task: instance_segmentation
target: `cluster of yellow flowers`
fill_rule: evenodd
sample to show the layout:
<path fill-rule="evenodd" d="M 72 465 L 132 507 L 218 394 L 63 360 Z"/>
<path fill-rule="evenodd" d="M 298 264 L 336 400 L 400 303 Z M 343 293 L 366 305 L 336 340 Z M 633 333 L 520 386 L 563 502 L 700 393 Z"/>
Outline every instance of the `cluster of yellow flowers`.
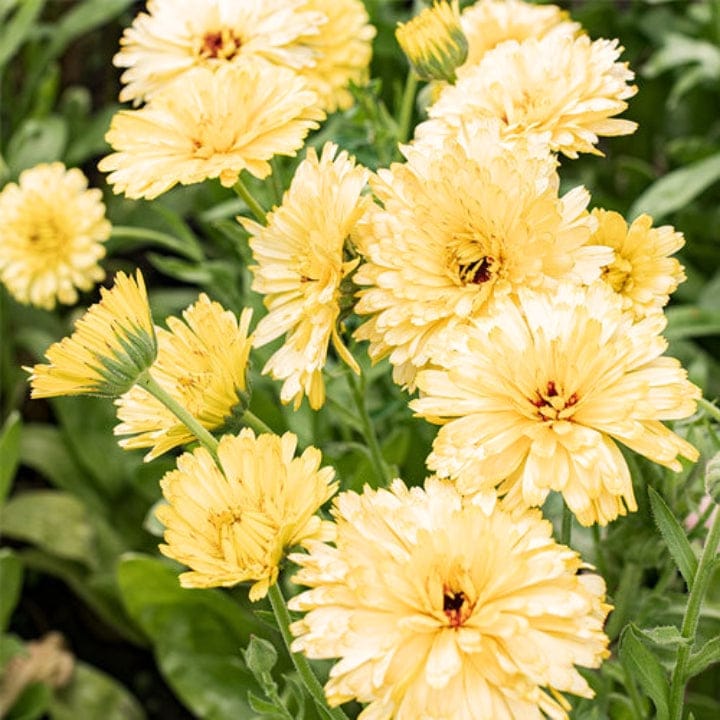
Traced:
<path fill-rule="evenodd" d="M 296 650 L 314 658 L 338 658 L 325 689 L 331 706 L 357 698 L 367 720 L 567 718 L 566 692 L 591 698 L 592 691 L 575 666 L 597 667 L 607 655 L 605 583 L 569 548 L 556 542 L 538 507 L 556 490 L 582 525 L 605 524 L 637 507 L 629 471 L 617 442 L 675 471 L 698 451 L 661 422 L 690 417 L 700 395 L 677 360 L 665 356 L 663 308 L 685 274 L 673 254 L 684 242 L 681 234 L 642 215 L 629 225 L 618 213 L 594 208 L 583 186 L 559 194 L 558 154 L 599 153 L 599 137 L 632 133 L 636 124 L 616 117 L 636 90 L 617 41 L 592 40 L 557 7 L 514 0 L 480 0 L 460 14 L 457 3 L 440 2 L 400 29 L 399 38 L 418 73 L 433 81 L 433 102 L 400 161 L 373 174 L 332 143 L 306 152 L 280 205 L 258 221 L 241 218 L 253 253 L 253 289 L 263 294 L 268 311 L 251 334 L 249 309 L 238 318 L 204 295 L 164 329 L 153 327 L 142 277 L 117 276 L 116 285 L 32 371 L 33 397 L 87 393 L 116 396 L 124 448 L 151 448 L 147 460 L 197 438 L 204 446 L 182 455 L 161 483 L 167 503 L 156 512 L 167 529 L 162 552 L 192 568 L 180 578 L 188 588 L 252 582 L 251 599 L 263 597 L 274 584 L 287 549 L 300 544 L 307 552 L 289 556 L 301 567 L 294 580 L 310 588 L 290 601 L 305 617 L 292 625 Z M 117 192 L 150 199 L 174 186 L 214 178 L 233 186 L 242 170 L 264 179 L 275 154 L 293 155 L 326 113 L 349 106 L 348 83 L 365 77 L 374 33 L 360 0 L 150 0 L 125 35 L 115 63 L 124 69 L 122 98 L 143 107 L 118 113 L 107 136 L 116 151 L 101 162 Z M 425 487 L 408 489 L 398 478 L 389 489 L 339 493 L 329 522 L 317 513 L 339 486 L 314 447 L 295 457 L 296 437 L 225 431 L 235 418 L 248 424 L 246 372 L 251 349 L 286 335 L 262 371 L 283 382 L 280 400 L 319 409 L 325 402 L 324 372 L 330 345 L 355 373 L 360 369 L 343 336 L 342 313 L 350 307 L 366 321 L 354 332 L 374 360 L 389 357 L 396 383 L 420 395 L 409 403 L 416 414 L 442 426 L 433 445 Z M 16 212 L 26 178 L 0 196 L 0 221 Z M 53 293 L 66 302 L 66 280 L 43 281 L 43 304 Z M 4 283 L 18 277 L 12 260 L 0 263 Z M 81 237 L 101 240 L 105 227 L 99 221 Z M 47 244 L 47 230 L 15 232 Z M 84 262 L 98 258 L 77 241 Z M 13 254 L 33 253 L 14 239 Z"/>

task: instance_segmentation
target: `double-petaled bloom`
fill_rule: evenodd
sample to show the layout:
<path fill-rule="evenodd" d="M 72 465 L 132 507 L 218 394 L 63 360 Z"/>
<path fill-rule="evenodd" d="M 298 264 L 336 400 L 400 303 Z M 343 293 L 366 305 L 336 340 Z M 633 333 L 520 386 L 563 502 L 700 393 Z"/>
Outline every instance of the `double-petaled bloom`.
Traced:
<path fill-rule="evenodd" d="M 410 407 L 428 420 L 442 424 L 427 465 L 443 477 L 454 478 L 460 491 L 489 507 L 499 494 L 509 507 L 541 505 L 551 491 L 558 491 L 582 525 L 606 524 L 618 516 L 637 509 L 629 469 L 617 443 L 677 472 L 681 469 L 680 456 L 693 461 L 698 458 L 698 450 L 662 423 L 693 415 L 701 391 L 687 379 L 687 373 L 676 359 L 662 355 L 668 344 L 661 334 L 666 322 L 661 312 L 639 321 L 622 309 L 622 299 L 600 281 L 587 288 L 563 284 L 548 293 L 519 289 L 517 300 L 510 298 L 497 299 L 488 318 L 446 336 L 433 359 L 441 369 L 428 369 L 418 374 L 417 383 L 422 395 Z"/>

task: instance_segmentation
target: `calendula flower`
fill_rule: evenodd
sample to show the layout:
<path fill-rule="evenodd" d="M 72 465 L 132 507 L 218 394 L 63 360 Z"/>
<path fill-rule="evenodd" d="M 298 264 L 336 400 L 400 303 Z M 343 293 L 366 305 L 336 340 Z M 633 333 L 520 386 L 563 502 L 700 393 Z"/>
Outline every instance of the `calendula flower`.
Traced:
<path fill-rule="evenodd" d="M 669 257 L 684 245 L 683 235 L 671 226 L 652 227 L 652 218 L 644 214 L 635 219 L 629 227 L 621 215 L 615 212 L 595 209 L 592 213 L 599 223 L 591 242 L 598 245 L 604 245 L 613 249 L 615 254 L 613 262 L 603 268 L 602 279 L 610 285 L 614 291 L 622 296 L 624 309 L 631 310 L 638 319 L 662 309 L 668 302 L 669 297 L 686 278 L 683 267 L 675 258 Z"/>
<path fill-rule="evenodd" d="M 698 451 L 660 422 L 685 418 L 694 413 L 700 392 L 677 360 L 662 355 L 668 343 L 660 334 L 666 323 L 661 313 L 636 322 L 631 314 L 622 311 L 622 301 L 602 281 L 585 288 L 564 284 L 547 294 L 520 289 L 518 302 L 498 298 L 489 318 L 445 339 L 442 348 L 433 359 L 443 369 L 422 371 L 416 380 L 422 394 L 410 407 L 430 421 L 444 423 L 435 440 L 427 465 L 444 477 L 455 478 L 461 492 L 476 495 L 479 501 L 492 506 L 496 491 L 510 504 L 541 505 L 551 490 L 559 491 L 582 525 L 604 524 L 637 508 L 628 467 L 617 442 L 674 471 L 682 470 L 678 456 L 697 461 Z"/>
<path fill-rule="evenodd" d="M 421 79 L 454 82 L 456 68 L 465 62 L 468 52 L 468 43 L 460 25 L 460 18 L 457 0 L 450 2 L 436 0 L 432 7 L 425 8 L 422 12 L 407 23 L 399 23 L 396 34 L 399 45 L 408 58 L 415 72 Z"/>
<path fill-rule="evenodd" d="M 138 14 L 130 28 L 126 29 L 120 42 L 121 50 L 114 58 L 115 66 L 126 68 L 120 80 L 126 85 L 120 93 L 120 101 L 133 100 L 137 103 L 148 99 L 191 70 L 198 67 L 214 70 L 227 64 L 242 65 L 249 59 L 260 58 L 282 67 L 297 69 L 314 63 L 315 52 L 306 44 L 307 38 L 313 37 L 328 20 L 323 14 L 308 8 L 304 0 L 195 0 L 149 0 L 146 12 Z"/>
<path fill-rule="evenodd" d="M 508 41 L 487 52 L 479 64 L 469 67 L 453 86 L 446 87 L 435 104 L 429 110 L 430 119 L 417 128 L 416 137 L 421 138 L 431 135 L 455 133 L 462 123 L 477 117 L 489 116 L 501 120 L 504 135 L 510 137 L 530 133 L 549 132 L 551 149 L 574 158 L 581 152 L 601 154 L 595 147 L 599 137 L 630 134 L 637 128 L 636 123 L 612 117 L 626 110 L 626 100 L 637 92 L 636 86 L 627 84 L 635 77 L 625 63 L 616 62 L 622 50 L 618 42 L 601 39 L 593 42 L 586 36 L 574 37 L 558 34 L 539 39 L 531 38 L 521 43 Z"/>
<path fill-rule="evenodd" d="M 79 169 L 66 169 L 62 163 L 39 164 L 21 173 L 18 183 L 8 183 L 0 193 L 0 225 L 2 236 L 0 244 L 0 278 L 12 296 L 20 302 L 51 310 L 57 303 L 72 304 L 78 300 L 77 289 L 88 291 L 106 275 L 97 262 L 106 254 L 102 243 L 110 236 L 111 227 L 105 216 L 105 208 L 100 190 L 87 188 L 87 179 Z"/>
<path fill-rule="evenodd" d="M 31 368 L 24 368 L 31 373 L 32 398 L 38 398 L 82 394 L 115 397 L 127 391 L 150 366 L 156 357 L 157 347 L 153 324 L 142 274 L 138 271 L 135 280 L 119 271 L 115 277 L 115 285 L 109 290 L 101 288 L 101 301 L 93 306 L 77 321 L 73 335 L 52 345 L 44 354 L 50 364 L 38 364 Z"/>
<path fill-rule="evenodd" d="M 603 578 L 589 572 L 576 552 L 552 540 L 552 527 L 537 510 L 510 515 L 498 509 L 489 515 L 476 505 L 465 503 L 450 485 L 429 479 L 425 489 L 408 489 L 397 479 L 387 491 L 366 489 L 362 495 L 346 491 L 336 499 L 333 512 L 337 525 L 335 547 L 313 542 L 309 555 L 297 553 L 289 557 L 302 567 L 293 580 L 312 588 L 289 600 L 291 609 L 308 613 L 290 627 L 297 638 L 291 647 L 311 658 L 339 658 L 324 689 L 331 707 L 353 699 L 370 704 L 358 715 L 359 720 L 416 720 L 424 718 L 515 720 L 567 719 L 570 705 L 560 692 L 592 698 L 593 692 L 575 666 L 595 668 L 609 655 L 603 623 L 609 611 Z"/>
<path fill-rule="evenodd" d="M 180 576 L 181 586 L 191 588 L 231 586 L 244 581 L 253 581 L 249 598 L 254 601 L 265 596 L 270 586 L 275 583 L 286 550 L 293 546 L 333 538 L 333 523 L 321 520 L 316 512 L 337 490 L 332 467 L 320 468 L 321 454 L 315 447 L 309 447 L 298 457 L 294 457 L 298 438 L 290 432 L 281 437 L 270 434 L 255 435 L 251 429 L 244 429 L 237 436 L 223 435 L 217 449 L 219 468 L 206 449 L 201 447 L 179 457 L 176 469 L 167 473 L 160 482 L 167 504 L 157 508 L 156 515 L 166 528 L 161 552 L 192 569 Z"/>
<path fill-rule="evenodd" d="M 367 80 L 368 70 L 372 54 L 372 41 L 377 31 L 370 23 L 364 3 L 360 0 L 306 0 L 300 7 L 306 11 L 315 11 L 322 14 L 326 20 L 319 26 L 318 31 L 300 37 L 301 45 L 313 52 L 313 63 L 301 66 L 298 71 L 306 80 L 310 88 L 318 94 L 321 107 L 328 112 L 347 109 L 353 104 L 353 97 L 348 87 L 351 82 L 359 86 Z"/>
<path fill-rule="evenodd" d="M 139 110 L 121 111 L 114 116 L 106 138 L 116 152 L 102 159 L 98 168 L 111 173 L 107 179 L 117 193 L 123 192 L 127 197 L 152 199 L 176 185 L 198 183 L 209 178 L 218 178 L 225 187 L 233 186 L 243 169 L 261 179 L 272 172 L 268 161 L 276 154 L 295 156 L 309 130 L 316 128 L 324 115 L 317 107 L 317 97 L 293 71 L 258 61 L 248 61 L 240 65 L 223 65 L 215 71 L 198 67 L 156 94 L 148 104 Z"/>
<path fill-rule="evenodd" d="M 151 377 L 209 431 L 221 428 L 232 418 L 234 408 L 243 404 L 246 387 L 246 371 L 252 338 L 247 335 L 253 311 L 245 309 L 239 319 L 202 293 L 198 300 L 183 312 L 183 320 L 173 317 L 167 319 L 168 330 L 157 328 L 158 355 L 150 370 Z M 195 440 L 194 436 L 182 422 L 158 400 L 142 387 L 135 386 L 116 400 L 118 418 L 122 421 L 114 430 L 116 435 L 133 435 L 119 442 L 125 449 L 152 448 L 145 458 L 148 462 L 172 448 Z"/>
<path fill-rule="evenodd" d="M 429 361 L 433 344 L 441 331 L 452 325 L 483 314 L 490 297 L 509 294 L 521 286 L 539 287 L 564 276 L 583 283 L 598 278 L 601 265 L 612 261 L 611 250 L 587 245 L 595 223 L 585 209 L 590 197 L 581 186 L 559 198 L 556 165 L 545 144 L 523 139 L 511 144 L 500 139 L 497 122 L 473 125 L 457 139 L 445 138 L 436 149 L 426 144 L 405 148 L 409 161 L 379 172 L 371 184 L 383 207 L 373 207 L 358 232 L 358 246 L 367 259 L 354 276 L 354 282 L 363 288 L 355 311 L 372 317 L 356 331 L 356 338 L 370 340 L 369 352 L 374 361 L 388 355 L 395 368 L 394 377 L 397 383 L 412 387 L 415 371 Z"/>
<path fill-rule="evenodd" d="M 338 322 L 343 301 L 343 282 L 357 266 L 359 259 L 346 256 L 344 249 L 351 232 L 370 202 L 369 198 L 360 196 L 370 173 L 332 143 L 325 143 L 320 159 L 311 147 L 305 159 L 299 166 L 281 205 L 269 214 L 267 227 L 244 218 L 237 218 L 251 234 L 250 244 L 257 264 L 250 268 L 254 275 L 253 289 L 265 295 L 264 302 L 270 313 L 260 321 L 255 332 L 254 346 L 259 347 L 286 333 L 285 343 L 268 361 L 262 372 L 284 381 L 280 398 L 285 404 L 293 400 L 296 409 L 306 394 L 313 410 L 324 404 L 325 392 L 322 374 L 330 341 L 343 360 L 357 372 L 358 365 L 343 343 L 338 331 Z"/>
<path fill-rule="evenodd" d="M 469 49 L 466 67 L 478 64 L 487 52 L 503 42 L 510 40 L 521 42 L 530 38 L 542 38 L 549 34 L 558 35 L 576 36 L 580 30 L 580 25 L 568 19 L 568 14 L 555 5 L 540 5 L 519 0 L 479 0 L 462 11 L 460 23 L 467 38 Z"/>

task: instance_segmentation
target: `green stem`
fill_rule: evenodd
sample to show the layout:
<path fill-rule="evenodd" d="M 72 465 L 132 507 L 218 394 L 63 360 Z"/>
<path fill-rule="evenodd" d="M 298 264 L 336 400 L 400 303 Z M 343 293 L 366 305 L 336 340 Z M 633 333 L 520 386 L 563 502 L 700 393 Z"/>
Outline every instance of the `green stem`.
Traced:
<path fill-rule="evenodd" d="M 698 405 L 710 416 L 717 422 L 720 422 L 720 408 L 704 398 L 700 398 L 698 401 Z"/>
<path fill-rule="evenodd" d="M 267 223 L 266 214 L 262 207 L 252 195 L 249 190 L 240 177 L 239 176 L 237 181 L 233 187 L 238 196 L 242 198 L 252 213 L 259 222 L 263 224 Z"/>
<path fill-rule="evenodd" d="M 402 144 L 408 141 L 418 80 L 416 75 L 412 68 L 409 68 L 401 103 L 400 112 L 398 119 L 398 142 Z"/>
<path fill-rule="evenodd" d="M 279 206 L 282 202 L 284 191 L 284 184 L 281 175 L 281 170 L 280 163 L 277 158 L 277 156 L 274 156 L 271 161 L 272 170 L 271 179 L 274 191 L 276 202 Z"/>
<path fill-rule="evenodd" d="M 565 502 L 563 502 L 563 511 L 561 529 L 561 536 L 560 543 L 569 547 L 571 541 L 572 533 L 573 514 L 572 512 Z"/>
<path fill-rule="evenodd" d="M 627 690 L 632 707 L 635 720 L 643 720 L 647 717 L 643 702 L 636 685 L 635 679 L 631 673 L 623 666 L 623 671 L 625 682 L 625 686 Z"/>
<path fill-rule="evenodd" d="M 324 691 L 322 686 L 312 670 L 305 656 L 300 653 L 296 653 L 291 650 L 292 637 L 289 627 L 291 620 L 282 592 L 277 582 L 270 586 L 268 594 L 279 629 L 288 652 L 296 669 L 307 689 L 310 693 L 322 714 L 328 715 L 335 720 L 349 720 L 341 708 L 330 708 L 325 697 Z"/>
<path fill-rule="evenodd" d="M 113 225 L 111 232 L 110 239 L 115 240 L 134 240 L 150 242 L 182 254 L 191 259 L 196 260 L 202 259 L 202 253 L 196 248 L 192 248 L 175 237 L 167 233 L 148 228 L 117 225 Z"/>
<path fill-rule="evenodd" d="M 359 380 L 351 370 L 346 373 L 353 398 L 359 414 L 362 427 L 363 436 L 367 444 L 374 467 L 378 477 L 388 486 L 393 478 L 383 457 L 372 420 L 368 411 L 366 399 L 367 384 L 365 375 L 361 372 Z"/>
<path fill-rule="evenodd" d="M 154 380 L 147 371 L 138 379 L 136 384 L 144 389 L 157 399 L 175 415 L 210 453 L 217 463 L 217 453 L 218 441 L 207 429 L 203 427 L 195 417 L 190 413 Z"/>
<path fill-rule="evenodd" d="M 599 574 L 603 577 L 607 577 L 607 569 L 604 555 L 602 547 L 602 541 L 600 528 L 597 523 L 592 526 L 592 533 L 595 551 L 595 561 Z"/>
<path fill-rule="evenodd" d="M 720 543 L 720 510 L 715 514 L 697 569 L 685 612 L 681 629 L 681 635 L 690 642 L 678 646 L 675 666 L 672 673 L 670 687 L 669 716 L 670 720 L 682 720 L 683 711 L 685 686 L 687 681 L 686 672 L 687 664 L 691 653 L 700 616 L 702 601 L 714 571 L 717 550 Z"/>
<path fill-rule="evenodd" d="M 258 434 L 265 433 L 273 433 L 273 430 L 262 420 L 249 410 L 247 410 L 243 413 L 242 422 L 252 429 Z"/>

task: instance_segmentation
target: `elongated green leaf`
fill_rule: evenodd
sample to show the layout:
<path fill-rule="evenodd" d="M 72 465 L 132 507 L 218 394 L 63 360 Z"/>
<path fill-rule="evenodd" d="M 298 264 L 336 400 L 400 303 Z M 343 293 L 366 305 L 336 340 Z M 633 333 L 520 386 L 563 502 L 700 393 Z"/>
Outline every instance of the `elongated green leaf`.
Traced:
<path fill-rule="evenodd" d="M 645 638 L 657 645 L 668 647 L 676 647 L 679 645 L 685 645 L 689 643 L 688 639 L 683 637 L 677 627 L 673 625 L 667 626 L 660 626 L 653 628 L 640 631 Z"/>
<path fill-rule="evenodd" d="M 1 548 L 0 553 L 0 634 L 6 630 L 10 617 L 20 597 L 22 585 L 23 569 L 20 559 L 9 548 Z"/>
<path fill-rule="evenodd" d="M 669 340 L 674 340 L 715 335 L 720 334 L 720 311 L 692 306 L 677 306 L 666 309 L 668 324 L 665 335 Z"/>
<path fill-rule="evenodd" d="M 698 560 L 692 548 L 682 527 L 662 498 L 652 487 L 648 490 L 653 516 L 671 555 L 687 584 L 691 590 L 694 581 L 698 565 Z"/>
<path fill-rule="evenodd" d="M 32 31 L 36 19 L 45 4 L 45 0 L 23 0 L 19 5 L 18 9 L 9 21 L 3 21 L 3 26 L 0 32 L 0 67 L 1 69 L 16 52 Z"/>
<path fill-rule="evenodd" d="M 8 143 L 6 160 L 10 170 L 15 176 L 23 170 L 34 166 L 40 163 L 57 161 L 62 158 L 66 146 L 68 134 L 65 119 L 55 114 L 41 119 L 27 119 L 14 134 Z"/>
<path fill-rule="evenodd" d="M 633 219 L 642 213 L 647 213 L 652 216 L 655 222 L 685 206 L 712 184 L 720 180 L 720 152 L 669 173 L 652 184 L 633 204 L 629 211 L 629 218 Z"/>
<path fill-rule="evenodd" d="M 51 720 L 122 720 L 144 720 L 145 714 L 137 700 L 121 685 L 111 677 L 91 666 L 81 662 L 76 662 L 71 682 L 55 693 L 50 705 L 49 714 Z"/>
<path fill-rule="evenodd" d="M 707 641 L 699 650 L 691 654 L 686 670 L 688 679 L 689 678 L 699 674 L 712 664 L 716 663 L 720 663 L 720 636 L 716 636 Z"/>
<path fill-rule="evenodd" d="M 4 501 L 11 487 L 20 459 L 20 444 L 22 424 L 18 411 L 13 411 L 7 418 L 0 435 L 0 507 Z"/>
<path fill-rule="evenodd" d="M 669 689 L 666 674 L 656 657 L 642 643 L 638 629 L 631 622 L 621 634 L 619 652 L 620 659 L 627 671 L 635 677 L 652 700 L 657 710 L 657 720 L 667 720 L 669 711 L 668 705 L 669 697 Z"/>

